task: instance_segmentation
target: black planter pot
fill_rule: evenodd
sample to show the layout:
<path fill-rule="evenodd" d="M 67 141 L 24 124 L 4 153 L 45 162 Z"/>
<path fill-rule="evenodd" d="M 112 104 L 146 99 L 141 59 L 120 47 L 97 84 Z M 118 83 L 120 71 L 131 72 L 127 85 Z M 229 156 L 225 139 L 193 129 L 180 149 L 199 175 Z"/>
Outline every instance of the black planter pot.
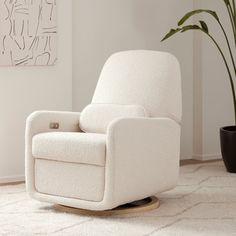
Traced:
<path fill-rule="evenodd" d="M 229 126 L 227 127 L 222 127 L 220 130 L 221 151 L 222 153 L 224 163 L 228 172 L 235 173 L 236 173 L 236 126 Z"/>

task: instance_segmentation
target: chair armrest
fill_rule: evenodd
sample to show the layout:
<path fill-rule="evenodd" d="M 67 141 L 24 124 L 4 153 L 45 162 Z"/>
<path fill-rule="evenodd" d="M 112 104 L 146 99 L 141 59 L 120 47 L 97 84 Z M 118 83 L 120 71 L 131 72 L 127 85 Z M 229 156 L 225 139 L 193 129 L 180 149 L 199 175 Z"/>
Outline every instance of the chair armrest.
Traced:
<path fill-rule="evenodd" d="M 123 203 L 144 198 L 151 195 L 173 188 L 176 184 L 178 179 L 179 169 L 180 137 L 180 125 L 173 120 L 168 118 L 123 118 L 112 121 L 108 128 L 107 143 L 107 163 L 109 173 L 107 173 L 111 180 L 110 185 L 113 189 L 113 196 L 118 205 Z"/>
<path fill-rule="evenodd" d="M 26 135 L 30 133 L 33 135 L 43 132 L 51 132 L 55 131 L 60 132 L 78 132 L 80 131 L 79 124 L 80 113 L 78 112 L 72 112 L 52 111 L 36 111 L 29 115 L 26 122 Z M 54 123 L 54 128 L 53 126 Z"/>
<path fill-rule="evenodd" d="M 32 156 L 32 137 L 38 133 L 47 132 L 80 132 L 79 123 L 80 113 L 76 112 L 72 112 L 50 111 L 36 111 L 31 114 L 27 119 L 26 123 L 25 138 L 25 155 L 26 161 L 25 159 L 26 169 L 25 167 L 26 175 L 26 187 L 30 193 L 35 191 L 34 180 L 34 159 Z"/>

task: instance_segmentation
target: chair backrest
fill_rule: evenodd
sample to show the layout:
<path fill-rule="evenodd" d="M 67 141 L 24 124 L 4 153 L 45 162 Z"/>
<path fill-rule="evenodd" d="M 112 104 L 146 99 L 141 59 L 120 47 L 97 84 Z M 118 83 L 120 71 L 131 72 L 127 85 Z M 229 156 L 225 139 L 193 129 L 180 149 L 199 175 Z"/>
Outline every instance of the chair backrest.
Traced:
<path fill-rule="evenodd" d="M 177 59 L 171 54 L 164 52 L 141 50 L 137 50 L 133 51 L 127 51 L 116 53 L 109 58 L 105 64 L 102 71 L 92 100 L 92 104 L 115 104 L 136 105 L 140 105 L 145 108 L 150 117 L 168 117 L 180 122 L 182 114 L 181 82 L 180 66 Z"/>

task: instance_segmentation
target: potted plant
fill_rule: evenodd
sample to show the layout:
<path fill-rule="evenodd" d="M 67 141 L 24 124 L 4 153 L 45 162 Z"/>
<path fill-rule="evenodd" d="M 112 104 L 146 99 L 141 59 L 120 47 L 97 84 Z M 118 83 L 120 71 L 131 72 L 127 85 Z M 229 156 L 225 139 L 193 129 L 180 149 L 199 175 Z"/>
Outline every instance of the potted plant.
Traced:
<path fill-rule="evenodd" d="M 169 31 L 162 40 L 163 41 L 171 37 L 179 32 L 183 33 L 184 32 L 192 30 L 196 30 L 200 31 L 208 36 L 208 38 L 212 41 L 219 53 L 222 58 L 227 71 L 231 87 L 234 107 L 235 124 L 230 126 L 220 128 L 220 132 L 221 150 L 223 158 L 226 168 L 228 172 L 236 173 L 236 92 L 235 88 L 236 70 L 235 62 L 236 42 L 236 15 L 235 0 L 222 0 L 222 3 L 224 3 L 227 10 L 232 30 L 233 39 L 234 45 L 230 44 L 229 36 L 225 30 L 217 13 L 214 11 L 206 9 L 200 9 L 188 12 L 182 18 L 178 23 L 178 27 Z M 208 25 L 205 21 L 201 20 L 196 24 L 185 25 L 186 21 L 193 16 L 201 13 L 204 13 L 209 15 L 215 19 L 219 26 L 224 36 L 230 56 L 229 60 L 226 59 L 225 53 L 221 48 L 219 44 L 209 31 Z"/>

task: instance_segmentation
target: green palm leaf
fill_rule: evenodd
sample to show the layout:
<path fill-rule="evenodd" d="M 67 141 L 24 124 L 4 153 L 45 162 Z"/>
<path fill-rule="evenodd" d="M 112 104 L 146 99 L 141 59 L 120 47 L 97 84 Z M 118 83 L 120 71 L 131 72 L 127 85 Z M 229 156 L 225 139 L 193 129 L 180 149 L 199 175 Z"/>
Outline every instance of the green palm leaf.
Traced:
<path fill-rule="evenodd" d="M 175 34 L 182 30 L 182 28 L 179 28 L 175 29 L 171 29 L 164 37 L 161 41 L 162 42 L 167 39 L 174 35 Z"/>
<path fill-rule="evenodd" d="M 200 20 L 201 21 L 199 21 L 203 30 L 207 33 L 209 33 L 208 27 L 206 23 L 205 22 Z"/>
<path fill-rule="evenodd" d="M 188 25 L 183 27 L 182 28 L 181 33 L 191 30 L 201 30 L 201 27 L 197 25 Z"/>
<path fill-rule="evenodd" d="M 230 5 L 230 1 L 228 0 L 224 0 L 224 1 L 226 5 Z"/>
<path fill-rule="evenodd" d="M 191 17 L 197 14 L 203 13 L 207 13 L 211 15 L 212 15 L 218 22 L 219 18 L 216 12 L 214 11 L 203 9 L 199 9 L 197 10 L 191 11 L 184 15 L 178 23 L 178 26 L 180 26 L 184 23 Z"/>

